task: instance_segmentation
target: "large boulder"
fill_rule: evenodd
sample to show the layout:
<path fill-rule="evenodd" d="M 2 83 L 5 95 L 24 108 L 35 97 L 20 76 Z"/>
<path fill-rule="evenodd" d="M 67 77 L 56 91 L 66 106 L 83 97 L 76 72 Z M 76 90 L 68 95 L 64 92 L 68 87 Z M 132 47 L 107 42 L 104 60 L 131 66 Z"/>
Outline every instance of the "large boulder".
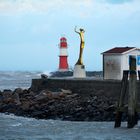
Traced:
<path fill-rule="evenodd" d="M 20 94 L 23 93 L 23 89 L 19 88 L 18 88 L 14 90 L 14 93 Z"/>
<path fill-rule="evenodd" d="M 3 103 L 7 104 L 12 103 L 14 103 L 14 101 L 12 97 L 13 92 L 10 90 L 4 90 L 2 94 L 3 99 Z"/>
<path fill-rule="evenodd" d="M 70 90 L 61 89 L 61 91 L 65 94 L 72 94 L 72 91 Z"/>
<path fill-rule="evenodd" d="M 2 93 L 4 98 L 8 98 L 12 96 L 13 93 L 12 90 L 7 90 L 9 89 L 5 90 L 4 89 L 3 93 Z"/>
<path fill-rule="evenodd" d="M 49 76 L 45 74 L 41 74 L 41 78 L 43 79 L 47 79 L 48 77 Z"/>
<path fill-rule="evenodd" d="M 22 101 L 22 102 L 21 106 L 20 106 L 22 110 L 26 111 L 30 109 L 31 103 L 30 101 Z"/>
<path fill-rule="evenodd" d="M 13 93 L 12 97 L 14 101 L 17 105 L 20 105 L 21 104 L 20 100 L 19 95 L 16 91 L 15 93 Z"/>
<path fill-rule="evenodd" d="M 47 90 L 45 90 L 41 91 L 38 95 L 35 96 L 35 100 L 38 101 L 44 101 L 48 99 L 48 98 L 52 98 L 52 92 L 51 92 Z"/>

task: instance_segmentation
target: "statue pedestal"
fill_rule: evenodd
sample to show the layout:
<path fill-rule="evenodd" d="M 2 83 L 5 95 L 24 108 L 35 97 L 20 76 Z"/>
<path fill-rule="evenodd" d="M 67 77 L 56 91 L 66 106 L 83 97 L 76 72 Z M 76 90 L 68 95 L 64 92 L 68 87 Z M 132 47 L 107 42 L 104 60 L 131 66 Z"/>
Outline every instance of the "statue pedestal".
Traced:
<path fill-rule="evenodd" d="M 76 78 L 85 78 L 86 76 L 85 66 L 83 65 L 77 65 L 77 63 L 74 67 L 73 77 Z"/>

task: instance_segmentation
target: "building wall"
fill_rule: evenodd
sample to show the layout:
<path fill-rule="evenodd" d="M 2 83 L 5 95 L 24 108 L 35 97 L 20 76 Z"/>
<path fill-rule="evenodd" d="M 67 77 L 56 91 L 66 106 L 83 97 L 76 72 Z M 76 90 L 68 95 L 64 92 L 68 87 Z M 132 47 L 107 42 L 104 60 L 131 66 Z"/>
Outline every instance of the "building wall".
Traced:
<path fill-rule="evenodd" d="M 106 54 L 108 55 L 104 54 L 104 61 L 103 59 L 104 63 L 104 79 L 119 79 L 117 80 L 121 79 L 122 76 L 121 71 L 121 63 L 122 55 Z"/>
<path fill-rule="evenodd" d="M 140 63 L 138 63 L 138 56 L 140 56 L 140 51 L 136 50 L 133 51 L 128 53 L 127 53 L 123 55 L 122 63 L 124 71 L 125 70 L 129 70 L 129 56 L 132 55 L 136 56 L 137 62 L 137 70 L 140 70 Z"/>
<path fill-rule="evenodd" d="M 136 56 L 136 62 L 137 66 L 136 64 L 137 68 L 137 71 L 140 70 L 140 62 L 138 62 L 138 60 L 140 57 L 140 51 L 139 50 L 136 50 L 132 51 L 128 53 L 122 55 L 122 59 L 121 64 L 122 62 L 121 66 L 122 64 L 122 72 L 123 74 L 123 70 L 129 70 L 129 56 L 132 55 Z M 137 74 L 137 80 L 138 78 L 138 72 Z M 138 57 L 139 57 L 139 58 L 138 59 Z"/>
<path fill-rule="evenodd" d="M 138 50 L 134 50 L 127 53 L 123 54 L 104 54 L 104 60 L 103 60 L 104 62 L 103 63 L 104 79 L 112 79 L 121 80 L 123 76 L 123 70 L 129 70 L 129 56 L 132 55 L 136 56 L 137 70 L 137 71 L 140 70 L 140 51 Z M 137 80 L 138 78 L 138 72 L 137 74 Z"/>

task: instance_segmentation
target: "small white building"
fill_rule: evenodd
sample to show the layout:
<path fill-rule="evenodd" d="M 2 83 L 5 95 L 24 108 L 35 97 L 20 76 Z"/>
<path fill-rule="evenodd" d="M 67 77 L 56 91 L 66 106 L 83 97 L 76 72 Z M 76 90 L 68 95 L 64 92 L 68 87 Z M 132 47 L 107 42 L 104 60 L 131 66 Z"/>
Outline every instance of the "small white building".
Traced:
<path fill-rule="evenodd" d="M 109 50 L 102 53 L 103 57 L 103 75 L 104 79 L 112 79 L 121 80 L 123 76 L 123 70 L 129 70 L 129 56 L 131 55 L 136 56 L 137 70 L 140 70 L 140 49 L 133 47 L 116 47 L 114 48 Z"/>

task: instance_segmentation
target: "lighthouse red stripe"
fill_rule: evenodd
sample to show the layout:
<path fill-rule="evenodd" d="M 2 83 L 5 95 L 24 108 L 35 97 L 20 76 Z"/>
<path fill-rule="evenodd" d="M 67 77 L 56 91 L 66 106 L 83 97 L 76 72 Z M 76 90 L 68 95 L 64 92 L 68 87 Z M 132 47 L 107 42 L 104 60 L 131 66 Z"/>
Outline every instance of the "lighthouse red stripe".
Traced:
<path fill-rule="evenodd" d="M 59 69 L 68 69 L 67 56 L 60 56 L 60 58 Z"/>
<path fill-rule="evenodd" d="M 68 70 L 68 66 L 67 57 L 67 50 L 64 50 L 67 49 L 67 41 L 65 37 L 62 37 L 60 40 L 60 50 L 59 63 L 59 70 Z M 64 47 L 65 49 L 63 49 Z"/>

